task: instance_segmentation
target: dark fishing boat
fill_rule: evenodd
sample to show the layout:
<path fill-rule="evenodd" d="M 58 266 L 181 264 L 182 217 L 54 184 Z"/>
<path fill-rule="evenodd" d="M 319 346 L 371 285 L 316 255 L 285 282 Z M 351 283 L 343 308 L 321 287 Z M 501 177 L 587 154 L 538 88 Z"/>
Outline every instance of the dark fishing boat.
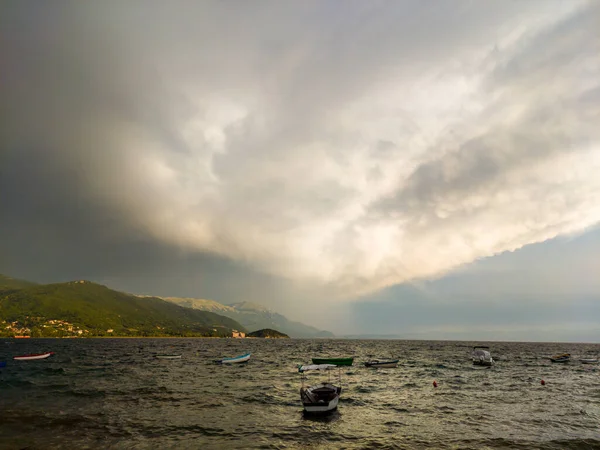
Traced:
<path fill-rule="evenodd" d="M 339 367 L 332 364 L 316 364 L 312 365 L 299 366 L 298 370 L 302 375 L 302 385 L 300 391 L 300 395 L 303 405 L 305 413 L 318 414 L 328 413 L 337 409 L 342 388 L 331 384 L 331 375 L 328 383 L 324 382 L 310 386 L 305 386 L 306 377 L 304 372 L 315 370 L 331 370 Z M 338 372 L 339 384 L 341 384 L 341 370 Z"/>
<path fill-rule="evenodd" d="M 338 366 L 352 366 L 354 357 L 340 357 L 338 358 L 312 358 L 313 364 L 318 365 L 328 364 Z"/>

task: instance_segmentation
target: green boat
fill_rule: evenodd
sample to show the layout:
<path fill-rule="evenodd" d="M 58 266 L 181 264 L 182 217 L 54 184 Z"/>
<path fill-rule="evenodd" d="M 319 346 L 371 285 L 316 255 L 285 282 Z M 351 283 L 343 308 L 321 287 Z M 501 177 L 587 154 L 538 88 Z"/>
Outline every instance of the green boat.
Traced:
<path fill-rule="evenodd" d="M 314 364 L 330 364 L 338 366 L 352 366 L 354 357 L 346 357 L 344 358 L 312 358 L 313 365 Z"/>

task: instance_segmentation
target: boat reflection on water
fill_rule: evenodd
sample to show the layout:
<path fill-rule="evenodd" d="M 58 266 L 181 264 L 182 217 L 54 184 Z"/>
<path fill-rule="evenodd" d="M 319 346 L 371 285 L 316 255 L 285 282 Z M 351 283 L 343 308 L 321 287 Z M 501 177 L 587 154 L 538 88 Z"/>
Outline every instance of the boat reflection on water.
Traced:
<path fill-rule="evenodd" d="M 331 423 L 335 422 L 341 418 L 341 415 L 338 409 L 336 409 L 325 413 L 317 414 L 311 413 L 304 410 L 301 412 L 303 420 L 306 420 L 314 422 L 327 423 Z"/>

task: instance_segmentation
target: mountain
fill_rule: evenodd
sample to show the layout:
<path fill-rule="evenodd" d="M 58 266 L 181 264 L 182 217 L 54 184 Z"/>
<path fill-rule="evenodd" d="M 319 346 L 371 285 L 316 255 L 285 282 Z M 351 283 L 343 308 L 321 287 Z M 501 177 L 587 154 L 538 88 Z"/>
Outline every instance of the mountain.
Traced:
<path fill-rule="evenodd" d="M 289 338 L 289 336 L 280 332 L 276 330 L 270 329 L 260 329 L 262 330 L 255 331 L 248 334 L 247 333 L 247 337 L 262 338 L 269 338 L 274 339 L 285 338 Z"/>
<path fill-rule="evenodd" d="M 31 287 L 36 285 L 36 283 L 31 282 L 23 280 L 17 279 L 4 275 L 0 274 L 0 292 L 11 290 L 15 290 L 20 289 Z"/>
<path fill-rule="evenodd" d="M 74 282 L 40 285 L 32 285 L 16 290 L 5 290 L 0 293 L 0 322 L 5 321 L 21 334 L 41 335 L 50 336 L 67 332 L 86 336 L 99 335 L 142 336 L 230 336 L 233 329 L 247 331 L 244 327 L 230 318 L 210 312 L 184 308 L 155 297 L 141 297 L 112 290 L 105 286 L 87 281 L 74 281 Z M 6 326 L 0 326 L 0 332 L 6 332 Z"/>
<path fill-rule="evenodd" d="M 231 318 L 242 324 L 247 330 L 276 329 L 292 337 L 299 338 L 333 337 L 332 332 L 320 330 L 314 327 L 298 322 L 290 321 L 284 316 L 275 312 L 264 306 L 256 303 L 246 302 L 234 303 L 227 306 L 212 300 L 171 297 L 165 297 L 164 299 L 182 306 L 199 310 L 215 312 Z"/>
<path fill-rule="evenodd" d="M 218 313 L 235 313 L 236 311 L 233 307 L 222 304 L 212 300 L 189 298 L 167 297 L 160 297 L 164 300 L 169 301 L 183 307 Z"/>

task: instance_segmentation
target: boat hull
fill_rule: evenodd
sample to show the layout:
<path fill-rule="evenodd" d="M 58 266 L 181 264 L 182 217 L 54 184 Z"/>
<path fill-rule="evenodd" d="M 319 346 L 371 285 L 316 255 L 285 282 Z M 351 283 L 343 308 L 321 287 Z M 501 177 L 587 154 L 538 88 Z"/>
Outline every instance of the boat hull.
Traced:
<path fill-rule="evenodd" d="M 494 364 L 494 361 L 492 360 L 485 360 L 483 361 L 474 359 L 473 361 L 473 365 L 479 366 L 490 367 Z"/>
<path fill-rule="evenodd" d="M 336 410 L 338 406 L 339 400 L 339 396 L 337 396 L 328 403 L 323 405 L 319 404 L 304 404 L 304 411 L 308 413 L 315 414 L 321 414 L 330 412 Z"/>
<path fill-rule="evenodd" d="M 338 366 L 352 366 L 354 357 L 350 357 L 348 358 L 312 358 L 312 363 L 317 365 L 324 364 L 330 364 Z"/>
<path fill-rule="evenodd" d="M 156 355 L 154 356 L 158 359 L 167 359 L 171 360 L 176 359 L 181 359 L 182 357 L 182 355 Z"/>
<path fill-rule="evenodd" d="M 34 360 L 38 360 L 45 359 L 49 357 L 55 353 L 53 352 L 46 352 L 48 353 L 17 356 L 13 357 L 13 360 L 23 361 Z"/>
<path fill-rule="evenodd" d="M 587 357 L 586 359 L 582 359 L 579 361 L 583 364 L 594 364 L 598 363 L 598 359 L 592 358 L 588 359 Z"/>
<path fill-rule="evenodd" d="M 394 360 L 392 361 L 372 361 L 366 362 L 363 364 L 367 367 L 378 368 L 396 368 L 398 364 L 399 360 Z"/>
<path fill-rule="evenodd" d="M 221 364 L 236 364 L 245 363 L 249 361 L 251 354 L 245 354 L 247 355 L 242 355 L 237 357 L 231 358 L 227 358 L 220 360 Z"/>

